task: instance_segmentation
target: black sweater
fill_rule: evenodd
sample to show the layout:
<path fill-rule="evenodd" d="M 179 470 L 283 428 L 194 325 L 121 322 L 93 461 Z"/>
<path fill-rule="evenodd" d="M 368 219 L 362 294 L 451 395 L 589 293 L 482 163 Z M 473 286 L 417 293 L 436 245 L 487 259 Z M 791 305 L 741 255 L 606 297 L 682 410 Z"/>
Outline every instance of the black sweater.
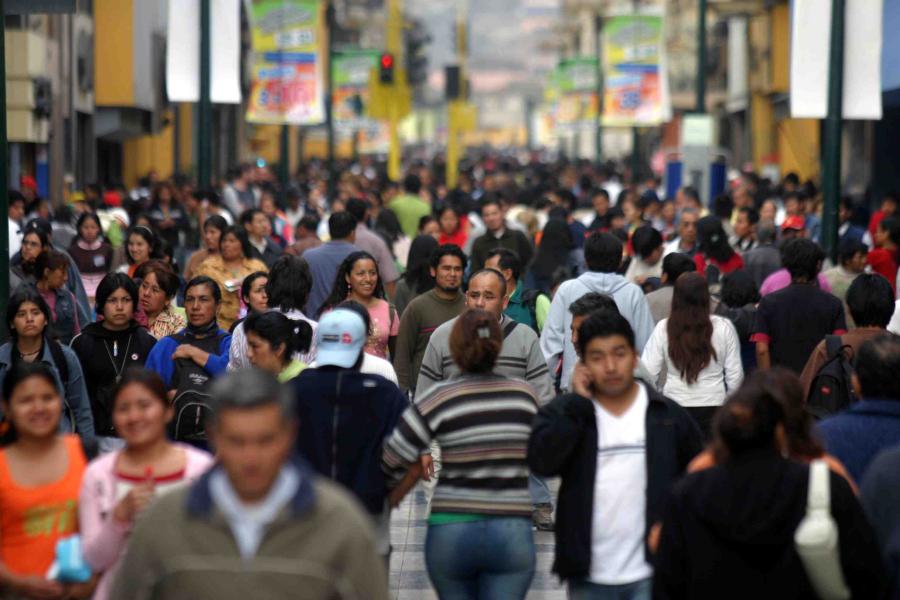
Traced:
<path fill-rule="evenodd" d="M 666 600 L 680 598 L 695 600 L 727 598 L 732 599 L 816 599 L 794 545 L 794 533 L 805 515 L 809 472 L 809 466 L 784 459 L 773 450 L 756 452 L 713 468 L 690 475 L 676 485 L 666 505 L 659 548 L 655 563 L 654 598 Z M 874 533 L 848 484 L 841 476 L 831 473 L 831 511 L 839 530 L 839 551 L 845 580 L 855 599 L 882 598 L 883 570 Z"/>
<path fill-rule="evenodd" d="M 112 331 L 105 328 L 99 322 L 88 325 L 72 342 L 71 346 L 81 363 L 94 420 L 96 436 L 116 436 L 111 417 L 113 395 L 117 382 L 117 376 L 131 366 L 143 366 L 156 340 L 147 330 L 133 322 L 128 329 L 121 331 Z"/>
<path fill-rule="evenodd" d="M 535 419 L 528 450 L 528 461 L 533 473 L 544 476 L 562 476 L 559 494 L 555 534 L 556 542 L 553 571 L 563 579 L 580 579 L 589 576 L 591 564 L 591 541 L 598 438 L 594 408 L 591 401 L 574 393 L 558 397 L 541 409 Z M 650 527 L 660 519 L 663 502 L 671 486 L 684 471 L 691 459 L 703 449 L 703 438 L 695 423 L 683 408 L 646 385 L 649 401 L 646 418 L 646 451 L 647 471 L 645 540 Z M 633 490 L 638 495 L 642 490 Z"/>

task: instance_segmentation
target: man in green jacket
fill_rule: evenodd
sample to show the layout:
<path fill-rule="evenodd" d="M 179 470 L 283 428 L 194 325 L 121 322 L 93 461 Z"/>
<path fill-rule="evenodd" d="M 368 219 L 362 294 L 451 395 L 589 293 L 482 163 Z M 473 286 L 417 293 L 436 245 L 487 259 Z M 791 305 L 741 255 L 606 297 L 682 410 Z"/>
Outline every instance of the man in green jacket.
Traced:
<path fill-rule="evenodd" d="M 549 311 L 551 302 L 549 298 L 538 290 L 526 289 L 521 278 L 523 267 L 521 260 L 515 251 L 504 248 L 495 248 L 489 252 L 488 257 L 485 263 L 485 268 L 494 269 L 501 273 L 506 281 L 506 293 L 509 298 L 504 314 L 515 321 L 530 327 L 539 336 Z"/>
<path fill-rule="evenodd" d="M 163 496 L 142 514 L 130 536 L 110 597 L 117 600 L 192 600 L 200 598 L 229 599 L 298 597 L 326 600 L 334 598 L 387 600 L 388 588 L 384 564 L 376 553 L 370 522 L 344 489 L 315 475 L 309 467 L 292 457 L 298 425 L 293 395 L 272 376 L 259 370 L 240 370 L 227 375 L 212 385 L 213 422 L 206 425 L 217 450 L 218 464 L 190 486 Z"/>

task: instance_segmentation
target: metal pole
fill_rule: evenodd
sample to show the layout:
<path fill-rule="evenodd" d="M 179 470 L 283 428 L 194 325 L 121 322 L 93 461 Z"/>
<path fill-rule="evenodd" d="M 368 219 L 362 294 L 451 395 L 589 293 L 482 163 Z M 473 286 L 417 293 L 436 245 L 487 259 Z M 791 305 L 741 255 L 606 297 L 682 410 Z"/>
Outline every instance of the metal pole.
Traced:
<path fill-rule="evenodd" d="M 844 32 L 845 0 L 832 0 L 831 41 L 829 53 L 829 61 L 828 110 L 825 122 L 824 133 L 825 148 L 823 170 L 823 185 L 824 199 L 822 240 L 825 251 L 832 260 L 836 259 L 838 243 L 838 213 L 841 190 L 841 158 L 844 61 Z"/>
<path fill-rule="evenodd" d="M 9 189 L 8 176 L 8 148 L 6 98 L 5 40 L 5 25 L 0 40 L 0 197 L 0 210 L 8 215 L 8 193 Z M 4 264 L 0 270 L 0 314 L 6 315 L 7 302 L 10 294 L 9 263 L 9 235 L 8 228 L 0 227 L 0 250 Z M 4 0 L 0 0 L 0 16 L 5 15 Z M 5 339 L 7 332 L 5 323 L 2 327 Z"/>
<path fill-rule="evenodd" d="M 387 0 L 387 7 L 388 13 L 387 17 L 386 38 L 387 51 L 394 56 L 395 64 L 402 64 L 401 58 L 402 52 L 402 25 L 401 0 Z M 401 152 L 399 137 L 399 117 L 396 102 L 392 102 L 390 109 L 389 120 L 390 142 L 388 160 L 388 178 L 398 182 L 402 175 Z M 394 82 L 395 91 L 398 85 Z"/>
<path fill-rule="evenodd" d="M 290 181 L 290 164 L 289 132 L 290 126 L 282 123 L 280 133 L 280 146 L 279 167 L 278 171 L 279 175 L 279 194 L 283 206 L 286 202 L 286 196 Z"/>
<path fill-rule="evenodd" d="M 332 63 L 336 23 L 334 2 L 329 0 L 326 9 L 326 26 L 328 34 L 327 45 L 326 98 L 327 155 L 328 195 L 329 202 L 337 196 L 337 177 L 335 161 L 335 137 L 333 113 L 333 74 Z"/>
<path fill-rule="evenodd" d="M 211 11 L 210 6 L 211 0 L 200 0 L 200 101 L 198 107 L 198 145 L 198 184 L 200 188 L 208 188 L 211 184 L 212 147 L 212 109 L 210 95 L 210 57 L 211 35 L 210 31 Z"/>
<path fill-rule="evenodd" d="M 602 120 L 604 93 L 604 85 L 602 69 L 602 54 L 601 37 L 603 17 L 598 15 L 595 20 L 595 33 L 594 37 L 596 65 L 596 81 L 597 105 L 596 128 L 595 162 L 599 164 L 602 160 L 603 148 L 602 131 Z"/>
<path fill-rule="evenodd" d="M 698 0 L 698 41 L 697 64 L 696 89 L 696 112 L 702 114 L 706 112 L 706 74 L 707 52 L 707 25 L 706 21 L 707 9 L 707 0 Z"/>

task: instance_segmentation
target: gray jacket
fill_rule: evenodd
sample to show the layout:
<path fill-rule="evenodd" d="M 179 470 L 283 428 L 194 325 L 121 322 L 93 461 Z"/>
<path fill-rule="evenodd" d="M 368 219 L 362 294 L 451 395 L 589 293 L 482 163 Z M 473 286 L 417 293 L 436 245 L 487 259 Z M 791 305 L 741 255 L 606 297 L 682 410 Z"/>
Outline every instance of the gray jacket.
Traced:
<path fill-rule="evenodd" d="M 554 393 L 548 368 L 540 351 L 537 336 L 531 328 L 522 324 L 517 324 L 505 338 L 493 372 L 498 375 L 522 380 L 531 385 L 539 401 L 543 405 L 553 399 Z M 449 348 L 449 339 L 451 331 L 457 319 L 455 318 L 438 327 L 431 336 L 420 369 L 416 387 L 416 395 L 420 397 L 436 384 L 460 374 L 460 370 L 453 360 Z M 504 314 L 500 323 L 502 331 L 513 321 Z"/>

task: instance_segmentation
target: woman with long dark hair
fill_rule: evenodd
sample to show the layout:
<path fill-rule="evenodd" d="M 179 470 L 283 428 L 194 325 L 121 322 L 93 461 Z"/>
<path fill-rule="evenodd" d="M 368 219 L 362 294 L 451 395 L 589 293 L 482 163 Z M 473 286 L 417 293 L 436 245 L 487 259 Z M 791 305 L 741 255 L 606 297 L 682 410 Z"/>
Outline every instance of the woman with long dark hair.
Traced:
<path fill-rule="evenodd" d="M 431 274 L 431 267 L 430 260 L 432 253 L 440 246 L 434 237 L 429 235 L 415 237 L 410 247 L 406 271 L 397 283 L 393 300 L 398 313 L 402 315 L 407 305 L 416 297 L 431 290 L 434 286 L 434 279 Z M 383 210 L 382 214 L 391 212 Z"/>
<path fill-rule="evenodd" d="M 113 247 L 104 239 L 102 226 L 98 216 L 94 213 L 86 212 L 79 217 L 76 226 L 77 233 L 69 249 L 69 253 L 79 270 L 84 287 L 89 299 L 93 301 L 98 284 L 111 269 L 113 257 Z"/>
<path fill-rule="evenodd" d="M 136 271 L 146 262 L 153 259 L 161 258 L 159 237 L 146 225 L 136 225 L 127 232 L 126 239 L 126 254 L 127 264 L 119 267 L 119 272 L 124 272 L 134 279 Z"/>
<path fill-rule="evenodd" d="M 720 219 L 714 216 L 708 216 L 699 220 L 697 224 L 697 233 L 699 250 L 694 257 L 698 272 L 705 275 L 711 284 L 718 283 L 721 276 L 743 268 L 744 264 L 740 255 L 732 248 Z"/>
<path fill-rule="evenodd" d="M 385 294 L 377 263 L 372 255 L 363 251 L 356 251 L 347 256 L 339 266 L 332 291 L 323 304 L 318 316 L 332 309 L 345 300 L 354 300 L 367 308 L 371 319 L 371 327 L 364 351 L 382 358 L 387 358 L 389 350 L 393 355 L 395 340 L 399 332 L 399 316 L 396 308 L 385 299 Z"/>
<path fill-rule="evenodd" d="M 243 323 L 248 346 L 247 357 L 252 366 L 269 372 L 275 376 L 283 383 L 295 378 L 308 366 L 294 356 L 309 353 L 312 337 L 312 327 L 306 322 L 301 320 L 293 321 L 280 312 L 253 313 Z"/>
<path fill-rule="evenodd" d="M 739 340 L 733 325 L 728 319 L 716 315 L 710 316 L 710 297 L 706 280 L 698 273 L 684 273 L 674 284 L 671 315 L 657 324 L 643 352 L 642 359 L 655 385 L 665 367 L 666 381 L 661 390 L 665 395 L 685 407 L 705 433 L 709 434 L 713 415 L 729 393 L 739 387 L 743 379 Z"/>
<path fill-rule="evenodd" d="M 551 293 L 554 272 L 560 267 L 567 267 L 573 278 L 579 276 L 584 270 L 584 262 L 583 249 L 575 247 L 572 241 L 572 235 L 567 224 L 563 221 L 556 219 L 551 219 L 544 227 L 535 256 L 527 270 L 525 277 L 525 289 L 536 289 L 547 295 Z"/>

